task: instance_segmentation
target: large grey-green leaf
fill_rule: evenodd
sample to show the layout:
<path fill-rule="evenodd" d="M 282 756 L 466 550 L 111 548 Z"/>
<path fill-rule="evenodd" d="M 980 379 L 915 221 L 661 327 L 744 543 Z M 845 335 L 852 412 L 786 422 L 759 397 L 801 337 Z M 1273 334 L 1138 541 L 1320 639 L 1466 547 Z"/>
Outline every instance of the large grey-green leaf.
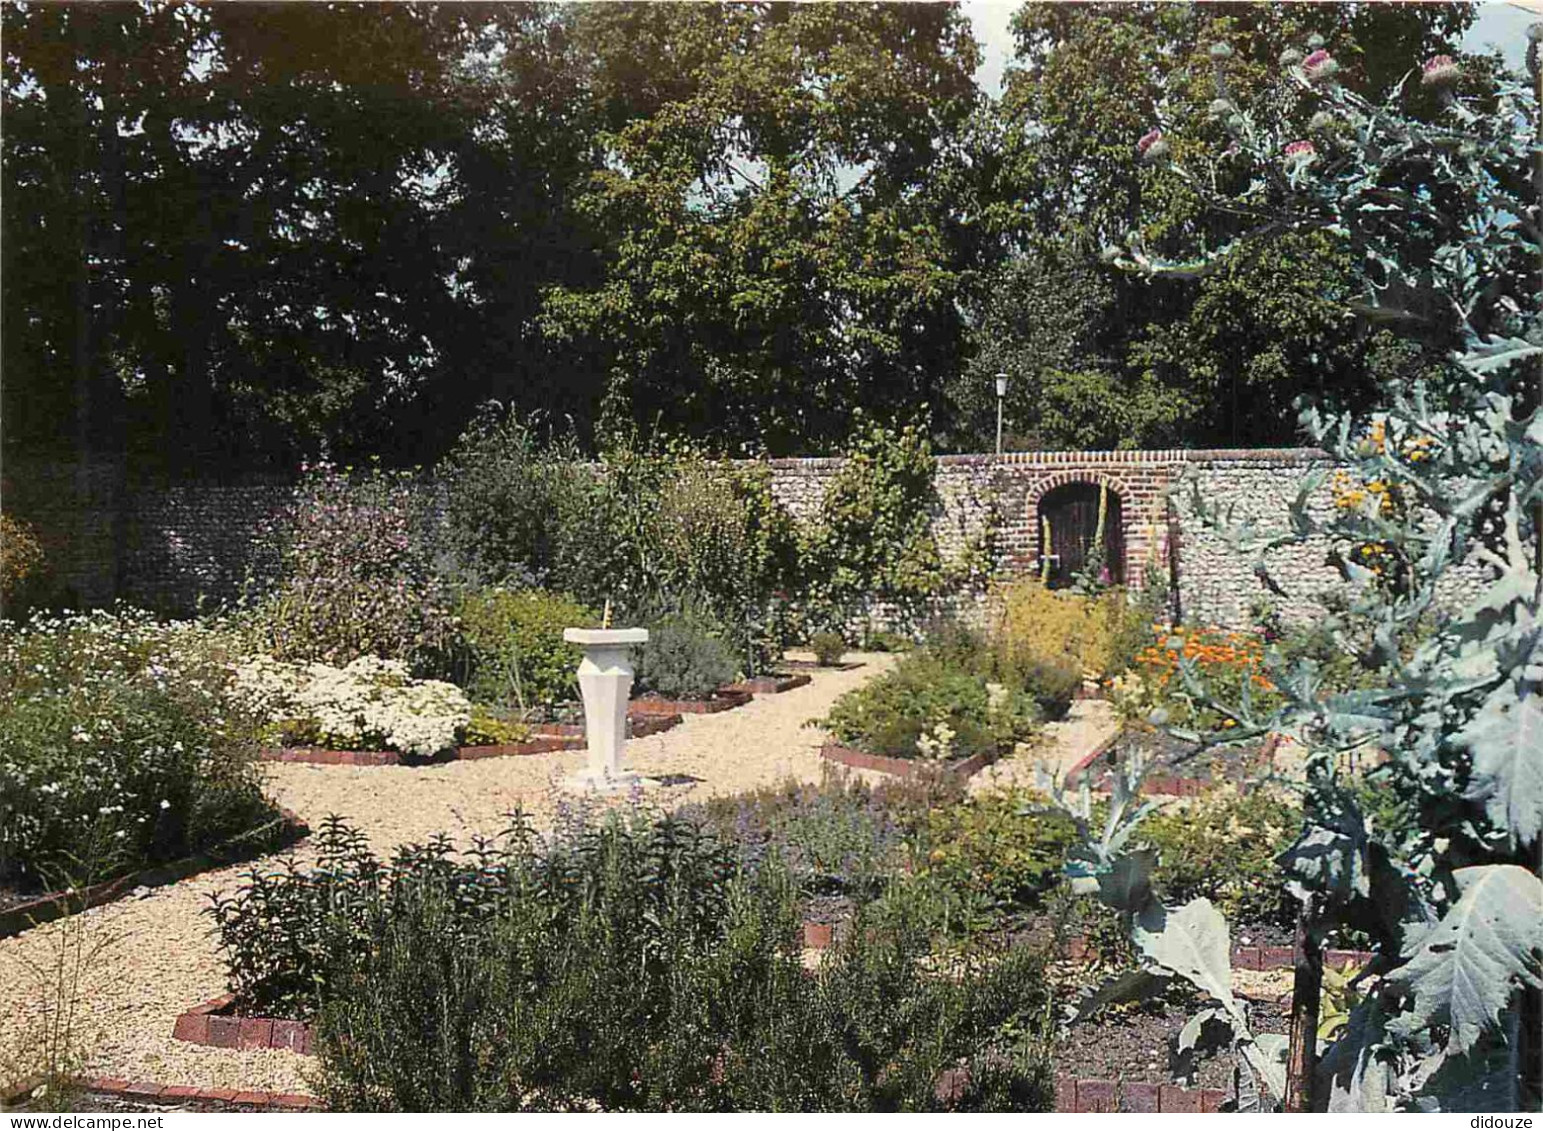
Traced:
<path fill-rule="evenodd" d="M 1244 1057 L 1275 1099 L 1283 1100 L 1285 1095 L 1288 1048 L 1288 1038 L 1281 1034 L 1262 1033 L 1255 1036 L 1252 1041 L 1243 1043 L 1240 1048 Z"/>
<path fill-rule="evenodd" d="M 1069 1011 L 1067 1020 L 1069 1024 L 1085 1019 L 1110 1004 L 1136 1000 L 1153 995 L 1166 983 L 1167 977 L 1145 968 L 1135 968 L 1107 980 L 1100 986 L 1086 993 Z"/>
<path fill-rule="evenodd" d="M 1396 1075 L 1388 1059 L 1389 1053 L 1384 1029 L 1385 1019 L 1380 999 L 1374 995 L 1352 1009 L 1344 1031 L 1322 1056 L 1317 1067 L 1314 1092 L 1315 1107 L 1330 1112 L 1354 1112 L 1377 1113 L 1390 1111 Z"/>
<path fill-rule="evenodd" d="M 1489 818 L 1526 846 L 1534 843 L 1543 829 L 1543 695 L 1525 684 L 1508 681 L 1499 686 L 1457 736 L 1457 741 L 1471 752 L 1473 781 L 1465 796 L 1471 800 L 1482 800 Z"/>
<path fill-rule="evenodd" d="M 1224 917 L 1206 898 L 1197 898 L 1175 910 L 1169 910 L 1154 902 L 1149 904 L 1133 924 L 1133 940 L 1145 956 L 1158 966 L 1184 978 L 1222 1004 L 1240 1029 L 1246 1029 L 1246 1020 L 1231 990 L 1230 937 Z"/>
<path fill-rule="evenodd" d="M 1412 1007 L 1388 1028 L 1405 1037 L 1435 1023 L 1449 1026 L 1448 1053 L 1459 1054 L 1472 1047 L 1488 1029 L 1492 1031 L 1518 985 L 1543 986 L 1543 882 L 1526 869 L 1515 865 L 1487 865 L 1459 869 L 1453 874 L 1461 893 L 1457 901 L 1435 925 L 1416 938 L 1409 962 L 1394 973 L 1391 980 L 1413 994 Z"/>
<path fill-rule="evenodd" d="M 1507 1036 L 1499 1035 L 1484 1038 L 1466 1054 L 1446 1057 L 1412 1099 L 1415 1110 L 1430 1112 L 1513 1112 L 1519 1110 L 1518 1083 L 1520 1072 L 1517 1034 L 1513 1032 Z"/>
<path fill-rule="evenodd" d="M 1159 856 L 1155 849 L 1145 848 L 1117 857 L 1108 871 L 1097 875 L 1101 902 L 1115 910 L 1138 916 L 1151 898 L 1151 877 Z"/>

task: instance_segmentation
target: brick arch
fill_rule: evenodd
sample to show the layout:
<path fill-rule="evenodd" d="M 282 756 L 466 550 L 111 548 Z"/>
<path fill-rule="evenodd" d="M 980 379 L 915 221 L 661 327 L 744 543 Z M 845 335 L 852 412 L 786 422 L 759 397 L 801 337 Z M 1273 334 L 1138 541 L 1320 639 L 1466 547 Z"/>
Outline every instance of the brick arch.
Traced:
<path fill-rule="evenodd" d="M 1038 519 L 1040 502 L 1047 493 L 1059 487 L 1079 483 L 1106 487 L 1119 497 L 1125 561 L 1125 583 L 1132 588 L 1143 587 L 1148 563 L 1154 549 L 1162 552 L 1167 522 L 1161 499 L 1170 476 L 1165 471 L 1154 475 L 1155 468 L 1139 467 L 1069 467 L 1035 473 L 1025 483 L 1021 513 L 1032 552 L 1020 567 L 1032 569 L 1046 549 L 1042 544 L 1042 533 Z"/>

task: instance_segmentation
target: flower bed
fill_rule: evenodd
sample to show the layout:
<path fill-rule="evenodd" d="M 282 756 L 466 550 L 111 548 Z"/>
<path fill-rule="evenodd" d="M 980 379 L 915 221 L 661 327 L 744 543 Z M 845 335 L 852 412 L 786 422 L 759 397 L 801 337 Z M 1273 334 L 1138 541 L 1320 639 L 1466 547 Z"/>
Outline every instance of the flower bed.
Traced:
<path fill-rule="evenodd" d="M 295 814 L 285 808 L 277 818 L 213 846 L 199 854 L 95 884 L 81 892 L 49 892 L 0 910 L 0 938 L 10 937 L 41 923 L 112 901 L 140 887 L 154 887 L 176 882 L 193 875 L 287 847 L 306 836 L 310 828 Z"/>
<path fill-rule="evenodd" d="M 754 697 L 752 692 L 721 688 L 708 699 L 672 699 L 651 695 L 632 700 L 628 707 L 629 715 L 646 716 L 693 714 L 713 714 L 743 706 L 750 702 Z"/>
<path fill-rule="evenodd" d="M 455 747 L 431 757 L 406 755 L 396 751 L 336 750 L 316 747 L 272 748 L 263 750 L 260 756 L 266 761 L 328 765 L 385 766 L 438 764 L 453 761 L 465 761 L 504 756 L 526 756 L 562 750 L 576 749 L 583 746 L 582 736 L 554 734 L 534 737 L 527 742 Z"/>
<path fill-rule="evenodd" d="M 627 738 L 640 738 L 670 730 L 684 721 L 681 714 L 633 714 L 630 705 L 627 721 Z M 576 737 L 582 739 L 586 736 L 583 723 L 549 723 L 537 725 L 538 737 L 547 736 Z"/>
<path fill-rule="evenodd" d="M 895 757 L 872 754 L 835 743 L 824 743 L 820 752 L 822 759 L 848 766 L 908 778 L 931 771 L 949 774 L 961 779 L 968 778 L 996 760 L 990 752 L 981 752 L 965 758 L 948 761 Z"/>

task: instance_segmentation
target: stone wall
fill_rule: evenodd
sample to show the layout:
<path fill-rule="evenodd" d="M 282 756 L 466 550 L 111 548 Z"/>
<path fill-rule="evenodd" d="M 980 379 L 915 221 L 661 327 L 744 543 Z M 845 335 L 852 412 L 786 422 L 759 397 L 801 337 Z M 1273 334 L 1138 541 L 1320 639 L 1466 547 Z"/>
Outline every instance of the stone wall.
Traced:
<path fill-rule="evenodd" d="M 1038 505 L 1045 493 L 1073 481 L 1105 485 L 1121 499 L 1127 581 L 1134 587 L 1164 581 L 1172 587 L 1179 616 L 1223 625 L 1241 623 L 1265 589 L 1244 559 L 1197 519 L 1189 502 L 1188 478 L 1206 498 L 1232 505 L 1235 516 L 1279 529 L 1303 475 L 1326 459 L 1323 453 L 1306 449 L 1220 451 L 1014 452 L 1002 456 L 954 455 L 939 457 L 937 484 L 942 506 L 936 529 L 946 555 L 960 554 L 995 522 L 998 573 L 1006 576 L 1037 572 L 1041 553 Z M 238 593 L 249 570 L 260 574 L 271 564 L 253 560 L 254 534 L 289 498 L 289 484 L 276 479 L 223 482 L 147 483 L 134 481 L 122 464 L 7 466 L 3 505 L 40 528 L 54 575 L 83 604 L 102 604 L 117 596 L 164 611 L 189 611 L 199 598 L 228 598 Z M 1314 616 L 1316 593 L 1340 584 L 1337 573 L 1325 562 L 1328 546 L 1311 542 L 1272 554 L 1270 572 L 1289 594 L 1272 600 L 1288 621 Z M 773 460 L 771 489 L 801 522 L 814 519 L 839 458 Z M 1473 580 L 1458 578 L 1450 585 L 1456 597 L 1468 592 Z M 1326 488 L 1312 503 L 1321 512 L 1331 506 Z"/>

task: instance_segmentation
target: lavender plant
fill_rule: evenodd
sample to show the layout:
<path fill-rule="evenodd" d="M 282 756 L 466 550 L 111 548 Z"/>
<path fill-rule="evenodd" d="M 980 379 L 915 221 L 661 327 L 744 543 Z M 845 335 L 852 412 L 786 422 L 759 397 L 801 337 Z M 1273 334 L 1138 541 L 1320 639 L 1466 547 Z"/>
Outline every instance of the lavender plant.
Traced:
<path fill-rule="evenodd" d="M 1226 921 L 1205 899 L 1166 909 L 1150 893 L 1154 854 L 1140 843 L 1139 766 L 1129 767 L 1099 828 L 1088 796 L 1070 803 L 1084 836 L 1072 866 L 1078 883 L 1124 914 L 1147 968 L 1091 995 L 1088 1007 L 1174 975 L 1195 983 L 1218 1003 L 1185 1028 L 1181 1052 L 1219 1041 L 1236 1049 L 1249 1068 L 1240 1085 L 1241 1104 L 1329 1110 L 1536 1110 L 1540 990 L 1543 986 L 1543 844 L 1543 543 L 1543 428 L 1537 366 L 1543 359 L 1537 276 L 1543 220 L 1543 150 L 1538 120 L 1540 25 L 1533 26 L 1528 61 L 1532 85 L 1437 56 L 1410 73 L 1384 104 L 1374 104 L 1338 84 L 1339 63 L 1320 41 L 1283 56 L 1281 82 L 1269 106 L 1254 114 L 1226 97 L 1226 53 L 1217 53 L 1216 123 L 1230 141 L 1209 170 L 1171 169 L 1241 228 L 1328 232 L 1361 262 L 1365 289 L 1352 312 L 1448 354 L 1412 386 L 1392 388 L 1369 420 L 1303 407 L 1304 427 L 1363 491 L 1322 519 L 1307 506 L 1330 472 L 1309 474 L 1282 528 L 1271 530 L 1194 500 L 1271 588 L 1267 552 L 1309 537 L 1330 539 L 1353 597 L 1343 621 L 1371 637 L 1369 686 L 1330 693 L 1312 662 L 1288 666 L 1272 651 L 1270 677 L 1286 703 L 1266 713 L 1247 693 L 1224 703 L 1189 664 L 1182 671 L 1188 689 L 1232 720 L 1235 741 L 1281 730 L 1307 750 L 1303 830 L 1282 860 L 1303 911 L 1290 1073 L 1283 1041 L 1251 1033 L 1231 993 Z M 1351 925 L 1371 934 L 1378 958 L 1356 982 L 1364 995 L 1332 1042 L 1316 1043 L 1314 957 L 1330 932 Z M 1180 263 L 1149 250 L 1135 233 L 1109 257 L 1132 270 L 1193 277 L 1218 268 L 1233 250 L 1227 244 Z M 1349 753 L 1381 752 L 1366 781 L 1414 815 L 1401 829 L 1381 829 L 1362 806 L 1366 787 L 1345 772 Z M 1138 143 L 1149 161 L 1168 158 L 1159 128 Z M 1437 630 L 1415 641 L 1418 627 L 1434 618 Z"/>

